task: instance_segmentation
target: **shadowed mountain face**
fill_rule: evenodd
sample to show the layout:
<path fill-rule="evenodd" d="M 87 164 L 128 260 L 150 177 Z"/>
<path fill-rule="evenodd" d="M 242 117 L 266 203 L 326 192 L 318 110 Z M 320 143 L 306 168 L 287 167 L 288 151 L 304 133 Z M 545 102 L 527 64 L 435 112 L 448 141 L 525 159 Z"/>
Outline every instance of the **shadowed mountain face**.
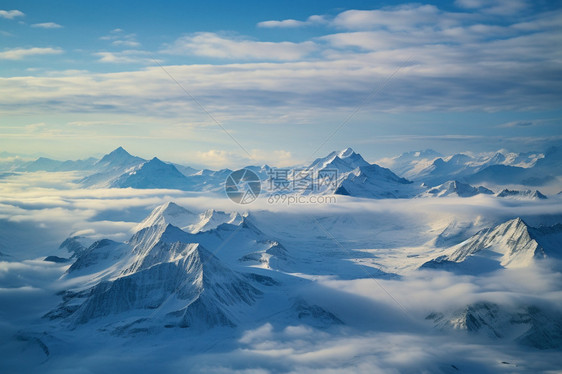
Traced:
<path fill-rule="evenodd" d="M 107 171 L 106 170 L 120 168 L 118 169 L 126 168 L 138 165 L 147 161 L 137 156 L 130 155 L 123 147 L 118 147 L 118 148 L 102 157 L 95 165 L 96 168 Z"/>
<path fill-rule="evenodd" d="M 185 190 L 189 190 L 192 184 L 189 179 L 177 169 L 174 165 L 163 162 L 156 157 L 151 160 L 130 171 L 125 173 L 111 183 L 110 187 L 125 188 L 129 187 L 142 189 L 153 188 L 176 189 Z"/>
<path fill-rule="evenodd" d="M 61 246 L 77 257 L 62 280 L 75 286 L 66 291 L 62 304 L 46 316 L 52 319 L 61 319 L 72 327 L 101 323 L 111 325 L 113 329 L 124 332 L 121 320 L 137 329 L 144 329 L 152 326 L 183 327 L 202 329 L 217 326 L 235 326 L 242 311 L 254 304 L 264 293 L 259 289 L 262 285 L 273 286 L 278 283 L 267 276 L 242 274 L 225 264 L 224 260 L 238 268 L 254 264 L 263 268 L 282 266 L 290 260 L 286 249 L 279 243 L 266 237 L 248 218 L 236 213 L 228 213 L 212 210 L 196 214 L 176 204 L 170 202 L 157 207 L 136 227 L 136 231 L 127 242 L 118 242 L 107 239 L 100 240 L 85 248 L 83 239 L 76 237 L 68 238 Z M 210 252 L 206 247 L 221 249 L 227 242 L 229 246 L 221 251 L 222 260 Z M 188 233 L 171 223 L 182 226 Z"/>
<path fill-rule="evenodd" d="M 494 339 L 508 339 L 524 345 L 540 349 L 559 349 L 562 345 L 562 314 L 558 311 L 549 311 L 533 306 L 503 307 L 497 304 L 489 302 L 478 302 L 449 313 L 443 313 L 435 312 L 428 315 L 426 319 L 432 321 L 438 329 L 455 330 L 468 333 L 472 335 L 482 335 Z"/>
<path fill-rule="evenodd" d="M 148 226 L 135 233 L 127 243 L 119 243 L 108 240 L 98 241 L 85 251 L 68 270 L 67 279 L 84 277 L 88 280 L 83 287 L 70 292 L 65 302 L 49 315 L 53 317 L 63 317 L 72 324 L 85 324 L 103 317 L 108 321 L 118 321 L 124 315 L 138 322 L 150 317 L 150 324 L 209 327 L 217 325 L 234 326 L 235 318 L 229 309 L 241 304 L 251 305 L 261 293 L 246 278 L 231 270 L 200 244 L 191 242 L 191 235 L 170 224 Z"/>

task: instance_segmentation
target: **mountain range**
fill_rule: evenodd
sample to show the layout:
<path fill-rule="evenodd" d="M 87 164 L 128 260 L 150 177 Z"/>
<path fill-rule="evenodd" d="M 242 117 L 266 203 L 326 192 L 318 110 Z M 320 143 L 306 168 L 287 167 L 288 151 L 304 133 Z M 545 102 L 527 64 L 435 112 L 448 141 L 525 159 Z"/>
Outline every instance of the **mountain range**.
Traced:
<path fill-rule="evenodd" d="M 491 154 L 474 155 L 461 153 L 446 157 L 432 150 L 405 153 L 394 158 L 381 160 L 381 164 L 389 166 L 399 173 L 394 172 L 389 168 L 368 162 L 350 148 L 332 152 L 324 157 L 318 158 L 306 166 L 279 169 L 286 170 L 284 189 L 272 184 L 276 168 L 266 165 L 245 167 L 258 175 L 262 182 L 262 191 L 266 194 L 335 194 L 377 199 L 385 198 L 440 197 L 452 196 L 469 197 L 481 194 L 492 195 L 496 189 L 498 197 L 514 197 L 526 199 L 545 199 L 545 195 L 537 190 L 526 188 L 519 190 L 512 186 L 554 186 L 562 176 L 562 153 L 558 147 L 552 147 L 544 153 L 524 153 L 518 154 L 501 151 Z M 225 181 L 232 170 L 197 170 L 188 166 L 165 162 L 155 157 L 150 160 L 131 155 L 121 146 L 98 160 L 59 161 L 43 158 L 12 168 L 12 172 L 55 171 L 75 171 L 82 175 L 76 182 L 85 187 L 156 189 L 177 189 L 187 191 L 219 192 L 223 190 Z M 484 185 L 472 185 L 479 182 Z"/>

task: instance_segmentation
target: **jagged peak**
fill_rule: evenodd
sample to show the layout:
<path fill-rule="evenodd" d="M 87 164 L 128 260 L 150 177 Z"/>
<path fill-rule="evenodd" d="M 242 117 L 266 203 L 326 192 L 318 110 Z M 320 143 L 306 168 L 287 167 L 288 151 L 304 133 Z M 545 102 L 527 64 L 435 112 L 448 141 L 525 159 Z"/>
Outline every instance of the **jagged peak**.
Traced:
<path fill-rule="evenodd" d="M 197 215 L 189 210 L 171 201 L 169 201 L 154 208 L 149 215 L 134 228 L 134 231 L 139 231 L 150 226 L 171 224 L 183 228 L 193 223 L 193 222 L 197 217 Z"/>
<path fill-rule="evenodd" d="M 187 209 L 171 201 L 165 203 L 154 208 L 147 218 L 159 216 L 166 216 L 171 217 L 183 214 L 195 214 Z"/>
<path fill-rule="evenodd" d="M 501 228 L 505 228 L 522 229 L 526 230 L 530 227 L 529 226 L 521 217 L 515 217 L 496 226 L 492 228 L 492 230 L 496 230 Z"/>
<path fill-rule="evenodd" d="M 121 146 L 119 146 L 119 147 L 115 149 L 115 150 L 111 152 L 112 154 L 119 153 L 123 153 L 130 154 Z"/>
<path fill-rule="evenodd" d="M 97 163 L 98 165 L 109 166 L 107 165 L 121 166 L 128 165 L 132 163 L 139 163 L 144 161 L 141 157 L 134 156 L 127 152 L 124 148 L 120 146 L 111 152 L 103 156 Z"/>
<path fill-rule="evenodd" d="M 499 192 L 497 194 L 498 197 L 519 197 L 537 199 L 547 199 L 547 197 L 538 190 L 510 190 L 506 188 Z"/>
<path fill-rule="evenodd" d="M 185 212 L 189 212 L 187 209 L 179 205 L 172 201 L 169 201 L 165 203 L 154 209 L 160 209 L 162 213 L 163 212 L 174 212 L 178 211 Z"/>
<path fill-rule="evenodd" d="M 109 156 L 110 157 L 112 158 L 117 157 L 122 157 L 126 156 L 129 157 L 133 157 L 132 155 L 121 146 L 119 146 L 119 147 L 107 154 L 104 158 Z"/>
<path fill-rule="evenodd" d="M 352 148 L 350 147 L 348 147 L 338 153 L 338 157 L 343 158 L 351 157 L 352 155 L 356 154 Z"/>

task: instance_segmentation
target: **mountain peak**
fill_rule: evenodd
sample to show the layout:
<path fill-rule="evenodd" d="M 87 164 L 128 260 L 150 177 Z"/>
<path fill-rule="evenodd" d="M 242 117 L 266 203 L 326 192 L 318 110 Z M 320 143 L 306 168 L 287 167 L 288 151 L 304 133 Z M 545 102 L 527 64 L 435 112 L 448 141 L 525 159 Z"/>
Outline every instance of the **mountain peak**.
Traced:
<path fill-rule="evenodd" d="M 350 147 L 347 148 L 339 152 L 338 156 L 343 159 L 351 156 L 354 154 L 356 154 L 352 148 Z"/>
<path fill-rule="evenodd" d="M 548 198 L 538 190 L 514 190 L 504 189 L 497 194 L 498 197 L 506 197 L 513 198 L 526 199 L 543 200 Z"/>
<path fill-rule="evenodd" d="M 531 228 L 519 217 L 517 217 L 491 228 L 482 230 L 463 242 L 451 248 L 450 252 L 423 265 L 431 267 L 436 265 L 443 264 L 461 263 L 467 261 L 466 265 L 472 264 L 477 269 L 484 270 L 487 266 L 491 269 L 497 268 L 489 265 L 496 262 L 498 266 L 507 267 L 526 267 L 533 263 L 535 259 L 545 258 L 545 252 L 535 239 L 531 232 Z"/>
<path fill-rule="evenodd" d="M 119 158 L 126 157 L 132 157 L 132 155 L 128 152 L 121 146 L 120 146 L 105 156 L 117 157 L 121 157 Z"/>
<path fill-rule="evenodd" d="M 364 160 L 360 154 L 354 152 L 352 148 L 347 148 L 339 152 L 334 151 L 322 158 L 317 159 L 308 167 L 315 169 L 336 169 L 343 173 L 347 173 L 359 167 L 368 166 L 371 164 Z"/>
<path fill-rule="evenodd" d="M 166 225 L 171 224 L 178 227 L 183 228 L 192 224 L 195 222 L 198 216 L 192 212 L 170 201 L 154 208 L 150 214 L 140 223 L 133 230 L 137 232 L 145 228 L 157 225 Z"/>
<path fill-rule="evenodd" d="M 115 167 L 116 166 L 123 167 L 128 166 L 132 166 L 140 163 L 144 161 L 143 159 L 132 155 L 126 151 L 123 147 L 120 146 L 108 154 L 104 155 L 102 159 L 98 161 L 98 165 Z"/>

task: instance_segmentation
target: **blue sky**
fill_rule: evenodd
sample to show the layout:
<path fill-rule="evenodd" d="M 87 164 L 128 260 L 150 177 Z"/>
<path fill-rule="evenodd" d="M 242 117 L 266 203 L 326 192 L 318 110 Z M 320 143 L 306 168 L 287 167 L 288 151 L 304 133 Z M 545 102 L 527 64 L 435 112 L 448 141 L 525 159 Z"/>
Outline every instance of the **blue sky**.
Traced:
<path fill-rule="evenodd" d="M 158 156 L 167 160 L 210 167 L 239 166 L 250 163 L 290 164 L 303 162 L 350 145 L 371 161 L 409 150 L 433 148 L 446 153 L 460 151 L 488 151 L 504 148 L 515 151 L 539 150 L 562 139 L 562 9 L 560 1 L 489 0 L 458 0 L 454 2 L 340 1 L 266 1 L 154 2 L 2 1 L 0 14 L 0 151 L 45 155 L 61 159 L 103 154 L 120 145 L 142 157 Z"/>

